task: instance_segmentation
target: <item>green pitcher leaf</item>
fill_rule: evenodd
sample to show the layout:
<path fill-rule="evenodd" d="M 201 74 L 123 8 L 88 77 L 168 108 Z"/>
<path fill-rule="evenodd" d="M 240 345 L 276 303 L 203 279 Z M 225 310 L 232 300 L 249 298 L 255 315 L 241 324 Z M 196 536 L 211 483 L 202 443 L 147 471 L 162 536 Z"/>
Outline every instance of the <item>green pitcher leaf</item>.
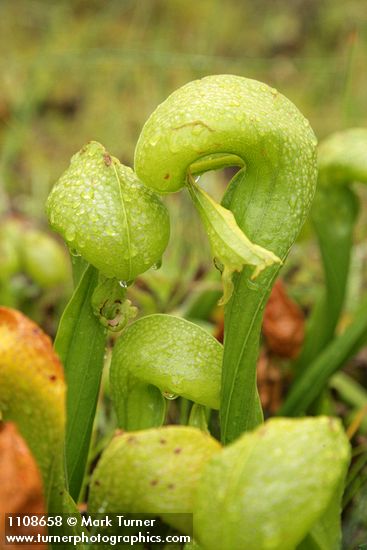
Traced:
<path fill-rule="evenodd" d="M 297 546 L 297 550 L 340 550 L 342 536 L 341 527 L 341 501 L 344 489 L 344 485 L 345 481 L 343 476 L 340 481 L 334 495 L 330 500 L 330 503 L 322 517 L 318 519 L 311 529 L 309 533 L 301 544 Z"/>
<path fill-rule="evenodd" d="M 90 142 L 72 157 L 70 165 L 52 189 L 47 201 L 47 212 L 52 228 L 61 234 L 71 250 L 80 255 L 105 275 L 125 281 L 131 280 L 160 260 L 168 242 L 169 234 L 169 220 L 167 210 L 156 194 L 142 184 L 131 169 L 123 165 L 108 153 L 102 145 L 96 142 Z"/>
<path fill-rule="evenodd" d="M 203 468 L 210 458 L 221 449 L 220 444 L 210 436 L 197 429 L 189 427 L 168 426 L 166 427 L 135 432 L 117 434 L 104 452 L 93 474 L 90 488 L 89 513 L 112 513 L 138 513 L 159 515 L 172 526 L 186 532 L 188 528 L 187 517 L 171 516 L 165 514 L 192 514 L 196 490 Z"/>
<path fill-rule="evenodd" d="M 256 386 L 256 369 L 263 312 L 268 297 L 281 265 L 275 258 L 285 260 L 307 217 L 315 191 L 317 175 L 316 148 L 317 141 L 309 123 L 292 103 L 278 91 L 261 82 L 229 74 L 209 76 L 189 83 L 178 89 L 156 108 L 143 127 L 135 151 L 134 167 L 138 176 L 144 184 L 163 193 L 174 192 L 185 187 L 189 173 L 198 174 L 230 165 L 243 166 L 230 184 L 223 200 L 224 206 L 232 211 L 238 227 L 251 242 L 262 248 L 265 258 L 259 260 L 250 245 L 245 248 L 246 258 L 251 251 L 255 255 L 254 266 L 248 265 L 229 254 L 230 268 L 225 270 L 224 279 L 226 289 L 224 301 L 230 296 L 232 279 L 236 290 L 225 307 L 225 332 L 220 413 L 222 440 L 229 443 L 246 430 L 253 429 L 263 419 Z M 232 224 L 205 198 L 207 207 L 218 221 L 220 238 L 222 228 Z M 256 269 L 271 261 L 271 265 L 259 273 L 255 285 L 251 279 Z M 242 250 L 243 242 L 235 231 L 229 233 Z M 226 256 L 219 238 L 219 252 Z M 268 256 L 264 251 L 271 251 L 274 256 Z"/>
<path fill-rule="evenodd" d="M 162 395 L 169 399 L 181 396 L 211 408 L 219 409 L 221 370 L 223 347 L 217 340 L 202 328 L 184 319 L 164 314 L 156 314 L 141 318 L 127 327 L 120 336 L 114 348 L 110 371 L 111 392 L 118 418 L 119 426 L 125 429 L 135 429 L 142 428 L 141 417 L 143 408 L 156 411 L 154 418 L 161 418 L 163 413 L 161 401 L 152 390 L 143 392 L 141 385 L 152 385 Z M 142 399 L 138 402 L 138 394 Z M 148 399 L 143 399 L 144 394 Z M 144 426 L 150 427 L 151 423 Z"/>
<path fill-rule="evenodd" d="M 230 300 L 233 290 L 232 274 L 236 271 L 240 273 L 245 265 L 255 266 L 251 279 L 255 279 L 265 268 L 276 263 L 282 263 L 278 257 L 267 249 L 252 243 L 238 226 L 233 213 L 216 202 L 190 178 L 187 185 L 191 196 L 201 218 L 209 238 L 213 256 L 222 266 L 222 280 L 224 292 L 219 304 L 224 305 Z"/>
<path fill-rule="evenodd" d="M 204 469 L 197 495 L 194 518 L 194 534 L 200 545 L 206 550 L 230 550 L 244 548 L 248 550 L 293 550 L 304 538 L 314 525 L 327 511 L 338 487 L 344 478 L 350 455 L 350 447 L 339 420 L 325 417 L 298 420 L 282 419 L 270 420 L 253 432 L 246 434 L 212 458 Z"/>

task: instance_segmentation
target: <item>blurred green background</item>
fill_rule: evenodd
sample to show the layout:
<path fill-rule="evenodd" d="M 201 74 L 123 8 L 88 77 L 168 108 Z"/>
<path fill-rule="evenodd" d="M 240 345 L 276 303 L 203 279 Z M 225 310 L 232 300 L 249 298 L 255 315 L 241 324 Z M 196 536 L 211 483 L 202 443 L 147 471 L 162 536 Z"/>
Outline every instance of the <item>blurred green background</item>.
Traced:
<path fill-rule="evenodd" d="M 43 250 L 40 244 L 44 235 L 50 236 L 57 247 L 57 238 L 48 233 L 44 204 L 51 187 L 68 165 L 70 157 L 89 140 L 97 140 L 124 163 L 132 165 L 135 144 L 146 118 L 167 95 L 186 82 L 209 74 L 231 73 L 261 80 L 276 88 L 294 102 L 310 121 L 319 140 L 337 130 L 354 126 L 367 126 L 367 0 L 178 0 L 0 0 L 0 218 L 0 267 L 8 266 L 0 274 L 0 302 L 20 308 L 43 325 L 49 334 L 54 335 L 60 314 L 72 289 L 67 259 L 48 243 Z M 166 198 L 172 217 L 172 236 L 162 269 L 142 276 L 131 290 L 131 297 L 143 313 L 173 311 L 206 323 L 220 293 L 219 275 L 212 268 L 208 244 L 192 206 L 185 193 Z M 310 309 L 323 282 L 317 247 L 312 238 L 294 247 L 283 273 L 290 293 L 306 311 Z M 356 232 L 356 246 L 353 255 L 347 311 L 353 309 L 366 285 L 367 241 L 367 215 L 365 207 Z M 363 541 L 367 530 L 365 511 L 367 494 L 366 490 L 359 495 L 345 527 L 346 549 Z M 13 241 L 19 254 L 32 249 L 31 243 L 19 253 L 21 238 L 28 233 L 40 255 L 14 263 L 4 242 Z M 229 176 L 228 172 L 217 176 L 208 174 L 204 182 L 218 199 Z M 56 270 L 45 283 L 43 275 L 52 264 Z M 367 194 L 358 190 L 365 206 Z"/>
<path fill-rule="evenodd" d="M 364 126 L 367 121 L 367 12 L 365 0 L 228 0 L 224 2 L 217 0 L 0 0 L 1 83 L 0 100 L 0 180 L 18 210 L 43 218 L 43 202 L 50 186 L 65 168 L 71 155 L 91 138 L 100 141 L 124 162 L 131 164 L 135 144 L 141 128 L 148 115 L 172 91 L 189 80 L 216 73 L 233 73 L 265 81 L 289 97 L 309 119 L 319 139 L 335 130 L 355 125 Z"/>

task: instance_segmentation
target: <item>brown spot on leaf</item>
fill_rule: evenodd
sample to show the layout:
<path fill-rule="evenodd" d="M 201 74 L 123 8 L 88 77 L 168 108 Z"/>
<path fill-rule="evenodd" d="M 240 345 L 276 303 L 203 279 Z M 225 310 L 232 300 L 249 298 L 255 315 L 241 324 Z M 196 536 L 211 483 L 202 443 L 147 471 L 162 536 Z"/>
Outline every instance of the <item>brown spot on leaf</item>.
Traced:
<path fill-rule="evenodd" d="M 176 454 L 180 454 L 182 450 L 183 449 L 178 447 L 174 449 L 174 453 Z"/>
<path fill-rule="evenodd" d="M 156 486 L 158 484 L 158 480 L 156 479 L 152 480 L 151 479 L 150 485 L 152 486 Z"/>
<path fill-rule="evenodd" d="M 172 489 L 170 490 L 174 489 L 175 485 L 172 483 L 171 483 L 167 485 L 168 489 Z"/>
<path fill-rule="evenodd" d="M 34 322 L 30 320 L 21 313 L 13 309 L 0 306 L 0 341 L 4 346 L 4 367 L 13 371 L 27 371 L 31 370 L 35 372 L 37 371 L 49 379 L 54 375 L 58 380 L 58 384 L 53 386 L 59 393 L 57 398 L 63 401 L 62 395 L 59 391 L 64 384 L 64 373 L 63 368 L 59 359 L 55 353 L 50 339 Z"/>
<path fill-rule="evenodd" d="M 168 173 L 166 173 L 164 177 L 165 181 L 166 180 L 170 178 L 170 174 Z"/>
<path fill-rule="evenodd" d="M 163 438 L 161 438 L 159 442 L 163 445 L 167 443 L 167 441 Z"/>
<path fill-rule="evenodd" d="M 106 152 L 103 156 L 104 162 L 106 166 L 110 166 L 112 164 L 112 160 L 111 156 L 107 153 Z"/>

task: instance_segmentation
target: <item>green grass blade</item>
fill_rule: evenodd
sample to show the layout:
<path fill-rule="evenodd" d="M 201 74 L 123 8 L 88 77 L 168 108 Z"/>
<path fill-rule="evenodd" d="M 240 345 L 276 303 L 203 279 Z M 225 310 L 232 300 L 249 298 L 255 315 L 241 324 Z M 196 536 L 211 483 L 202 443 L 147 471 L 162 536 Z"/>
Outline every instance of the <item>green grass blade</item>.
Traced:
<path fill-rule="evenodd" d="M 288 396 L 279 413 L 282 416 L 297 416 L 305 413 L 310 405 L 320 394 L 326 386 L 330 377 L 348 361 L 365 342 L 367 337 L 367 298 L 365 298 L 351 325 L 347 328 L 343 334 L 332 342 L 309 366 L 299 377 L 294 384 Z"/>
<path fill-rule="evenodd" d="M 98 282 L 98 272 L 91 264 L 85 271 L 70 301 L 65 310 L 61 320 L 55 342 L 55 348 L 64 365 L 67 388 L 67 421 L 65 446 L 66 462 L 66 468 L 69 484 L 69 490 L 72 497 L 77 500 L 82 485 L 88 454 L 92 429 L 98 396 L 105 350 L 106 331 L 92 311 L 91 300 L 93 292 Z"/>

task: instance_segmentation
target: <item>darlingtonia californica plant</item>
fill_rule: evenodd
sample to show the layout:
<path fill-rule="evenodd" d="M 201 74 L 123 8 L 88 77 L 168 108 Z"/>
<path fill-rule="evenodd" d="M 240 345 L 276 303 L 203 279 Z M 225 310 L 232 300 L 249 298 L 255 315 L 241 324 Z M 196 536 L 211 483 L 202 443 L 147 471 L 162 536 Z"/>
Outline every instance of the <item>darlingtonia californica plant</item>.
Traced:
<path fill-rule="evenodd" d="M 316 140 L 309 123 L 288 99 L 263 83 L 231 75 L 217 75 L 194 81 L 176 91 L 154 111 L 144 126 L 136 146 L 134 170 L 124 166 L 101 145 L 93 141 L 84 146 L 55 185 L 46 204 L 51 226 L 62 235 L 71 252 L 74 271 L 75 290 L 61 320 L 54 346 L 64 365 L 67 390 L 65 435 L 63 420 L 54 429 L 58 447 L 50 440 L 50 450 L 60 458 L 60 481 L 44 479 L 58 493 L 66 491 L 70 503 L 78 500 L 84 476 L 105 353 L 107 330 L 122 331 L 114 347 L 110 375 L 110 387 L 120 429 L 103 453 L 91 477 L 89 511 L 154 513 L 183 533 L 189 531 L 186 522 L 169 514 L 193 513 L 195 541 L 203 550 L 338 548 L 340 537 L 340 499 L 350 448 L 339 422 L 325 417 L 299 420 L 276 419 L 264 423 L 256 385 L 256 364 L 263 310 L 275 279 L 308 214 L 316 186 Z M 225 308 L 225 339 L 223 347 L 204 329 L 184 319 L 159 313 L 128 323 L 137 312 L 125 295 L 137 276 L 160 262 L 169 238 L 169 214 L 159 195 L 186 189 L 196 207 L 209 240 L 213 256 L 222 273 L 223 293 L 221 303 Z M 240 167 L 229 184 L 220 205 L 200 187 L 198 175 L 231 165 Z M 164 426 L 167 402 L 178 395 L 194 403 L 188 426 Z M 206 421 L 209 409 L 220 411 L 221 444 L 210 434 Z M 52 416 L 45 410 L 38 422 L 53 425 Z M 10 410 L 5 397 L 0 396 L 1 409 Z M 10 374 L 5 385 L 13 388 Z M 65 413 L 61 397 L 60 418 Z M 65 471 L 61 463 L 65 453 Z"/>

